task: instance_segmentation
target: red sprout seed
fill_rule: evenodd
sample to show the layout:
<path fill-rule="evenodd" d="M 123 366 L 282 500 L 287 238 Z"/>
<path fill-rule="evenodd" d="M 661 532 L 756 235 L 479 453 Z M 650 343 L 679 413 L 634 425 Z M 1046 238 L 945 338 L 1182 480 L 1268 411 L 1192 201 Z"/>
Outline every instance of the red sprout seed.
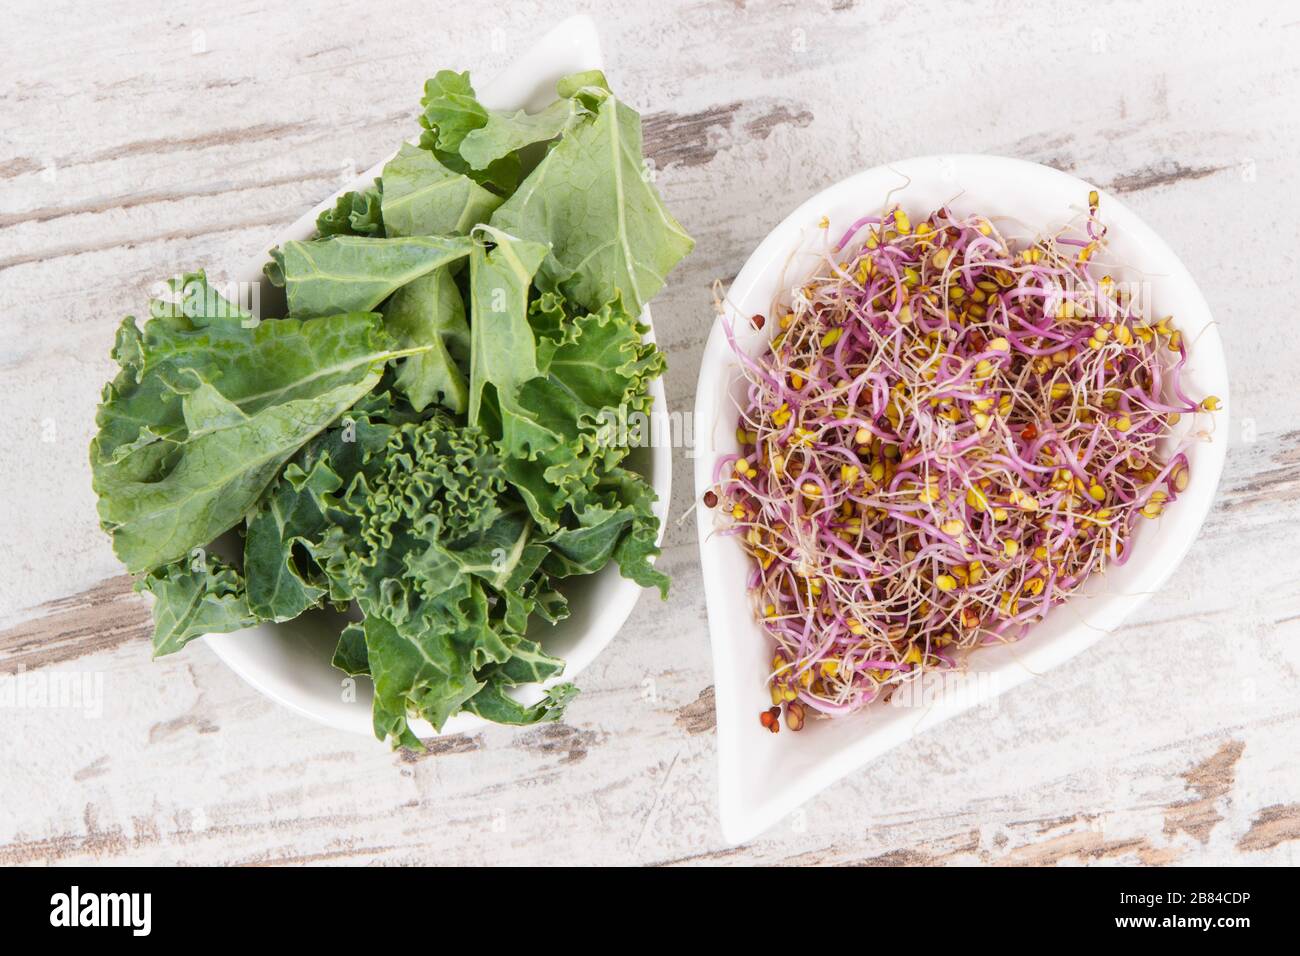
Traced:
<path fill-rule="evenodd" d="M 796 700 L 788 703 L 786 707 L 785 719 L 787 727 L 793 732 L 799 731 L 803 728 L 805 720 L 805 709 L 803 704 Z"/>

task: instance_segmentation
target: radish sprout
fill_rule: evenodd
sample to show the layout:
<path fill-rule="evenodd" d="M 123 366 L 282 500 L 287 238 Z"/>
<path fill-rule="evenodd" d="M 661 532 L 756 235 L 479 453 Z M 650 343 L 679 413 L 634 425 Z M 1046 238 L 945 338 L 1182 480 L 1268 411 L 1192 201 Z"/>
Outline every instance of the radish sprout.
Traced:
<path fill-rule="evenodd" d="M 1093 575 L 1127 560 L 1139 522 L 1156 518 L 1188 486 L 1188 439 L 1171 442 L 1179 416 L 1215 410 L 1219 400 L 1192 401 L 1178 384 L 1188 347 L 1169 317 L 1151 321 L 1139 300 L 1108 275 L 1093 278 L 1105 236 L 1094 191 L 1080 225 L 1025 244 L 1005 238 L 990 219 L 938 210 L 914 227 L 901 207 L 856 221 L 806 282 L 769 312 L 777 333 L 759 358 L 748 356 L 726 328 L 748 384 L 736 431 L 741 451 L 719 458 L 706 504 L 718 508 L 720 532 L 736 536 L 753 562 L 749 585 L 755 613 L 776 645 L 769 679 L 772 708 L 784 706 L 791 731 L 802 727 L 806 708 L 829 717 L 854 712 L 928 670 L 957 667 L 968 649 L 1017 639 Z M 866 239 L 840 256 L 864 229 Z M 774 732 L 772 711 L 761 722 Z"/>

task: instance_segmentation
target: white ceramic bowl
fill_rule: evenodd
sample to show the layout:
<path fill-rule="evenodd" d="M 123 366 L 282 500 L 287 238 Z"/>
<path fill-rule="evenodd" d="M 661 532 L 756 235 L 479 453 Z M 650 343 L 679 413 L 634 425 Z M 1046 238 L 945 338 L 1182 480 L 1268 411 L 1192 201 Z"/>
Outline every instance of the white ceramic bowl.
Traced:
<path fill-rule="evenodd" d="M 372 736 L 371 713 L 372 689 L 368 680 L 357 681 L 355 701 L 344 698 L 343 676 L 330 662 L 342 623 L 339 617 L 316 611 L 284 624 L 266 624 L 232 633 L 205 637 L 212 650 L 247 682 L 279 704 L 336 728 Z M 573 616 L 553 627 L 539 621 L 529 635 L 542 641 L 547 651 L 566 659 L 565 673 L 551 683 L 572 679 L 605 648 L 630 614 L 642 588 L 625 579 L 612 563 L 597 574 L 565 582 Z M 592 19 L 578 15 L 561 23 L 490 83 L 476 87 L 481 101 L 490 108 L 536 110 L 553 101 L 556 81 L 567 74 L 603 67 L 599 41 Z M 628 465 L 649 479 L 659 498 L 655 506 L 662 538 L 670 493 L 671 450 L 665 442 L 631 453 Z M 317 214 L 334 203 L 331 196 L 284 231 L 275 241 L 307 239 L 314 235 Z M 262 279 L 263 255 L 232 278 L 246 282 L 260 282 L 263 305 L 284 297 Z M 652 383 L 652 433 L 667 436 L 666 399 L 661 379 Z M 463 713 L 450 718 L 442 733 L 468 732 L 488 723 L 475 715 Z M 381 171 L 387 159 L 366 171 L 338 193 L 368 185 Z M 521 699 L 528 704 L 541 698 L 541 691 L 536 685 L 523 689 Z M 435 732 L 426 721 L 413 721 L 414 733 L 427 737 Z M 641 318 L 648 325 L 651 319 L 648 309 Z"/>
<path fill-rule="evenodd" d="M 1189 453 L 1191 484 L 1161 519 L 1141 526 L 1129 563 L 1090 580 L 1079 596 L 1051 613 L 1021 642 L 976 652 L 968 662 L 973 678 L 917 708 L 878 704 L 845 718 L 809 720 L 802 732 L 772 735 L 759 726 L 759 711 L 770 705 L 765 685 L 774 646 L 752 617 L 746 590 L 748 561 L 736 540 L 712 534 L 714 513 L 699 508 L 699 538 L 715 672 L 721 821 L 724 837 L 733 844 L 752 838 L 825 787 L 915 735 L 1072 658 L 1113 630 L 1170 576 L 1188 550 L 1210 508 L 1223 465 L 1228 435 L 1228 382 L 1221 342 L 1207 305 L 1188 272 L 1165 243 L 1116 197 L 1102 191 L 1100 212 L 1109 229 L 1107 261 L 1125 262 L 1127 269 L 1110 269 L 1118 280 L 1149 280 L 1152 306 L 1157 315 L 1172 314 L 1190 347 L 1184 381 L 1190 396 L 1218 395 L 1224 402 L 1209 440 L 1195 443 Z M 740 271 L 726 297 L 726 310 L 748 355 L 756 354 L 773 334 L 774 322 L 756 332 L 747 317 L 768 311 L 775 296 L 805 279 L 825 238 L 818 221 L 828 216 L 833 243 L 856 218 L 881 208 L 888 193 L 916 219 L 945 203 L 957 213 L 1009 217 L 1022 225 L 1006 231 L 1023 237 L 1059 227 L 1082 212 L 1091 185 L 1063 172 L 1020 160 L 978 155 L 950 155 L 913 159 L 868 170 L 836 184 L 804 203 L 767 236 Z M 743 381 L 719 319 L 706 346 L 697 391 L 695 472 L 697 499 L 711 486 L 716 456 L 737 450 L 735 430 Z"/>

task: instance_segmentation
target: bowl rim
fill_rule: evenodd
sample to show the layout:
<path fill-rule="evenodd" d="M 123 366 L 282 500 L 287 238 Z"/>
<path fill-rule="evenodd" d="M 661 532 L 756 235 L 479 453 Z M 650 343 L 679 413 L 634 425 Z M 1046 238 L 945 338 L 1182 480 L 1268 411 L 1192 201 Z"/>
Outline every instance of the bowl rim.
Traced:
<path fill-rule="evenodd" d="M 1195 344 L 1196 363 L 1222 384 L 1216 389 L 1223 406 L 1215 415 L 1214 438 L 1203 446 L 1192 478 L 1198 491 L 1197 503 L 1180 501 L 1179 523 L 1187 528 L 1146 592 L 1116 596 L 1117 620 L 1103 631 L 1086 633 L 1084 615 L 1060 638 L 1035 649 L 1028 636 L 1019 647 L 1020 669 L 1007 672 L 994 697 L 1070 659 L 1115 629 L 1172 575 L 1198 535 L 1215 499 L 1225 460 L 1230 423 L 1230 402 L 1225 355 L 1209 304 L 1178 256 L 1131 208 L 1105 190 L 1064 171 L 1022 159 L 985 154 L 957 153 L 925 155 L 873 166 L 831 184 L 798 205 L 761 240 L 734 279 L 724 299 L 724 313 L 715 320 L 704 349 L 696 393 L 695 416 L 697 447 L 694 474 L 697 499 L 712 486 L 712 468 L 717 456 L 727 450 L 715 441 L 719 433 L 726 439 L 721 398 L 738 373 L 723 331 L 724 314 L 739 318 L 753 311 L 767 312 L 770 302 L 754 300 L 757 288 L 772 284 L 771 271 L 806 248 L 811 224 L 857 189 L 880 197 L 880 180 L 887 172 L 899 177 L 899 186 L 910 174 L 929 173 L 952 167 L 975 169 L 977 176 L 989 167 L 1008 177 L 1031 176 L 1083 195 L 1094 188 L 1100 193 L 1109 228 L 1122 221 L 1121 232 L 1163 260 L 1160 280 L 1190 297 L 1197 314 L 1207 318 Z M 743 728 L 735 703 L 740 659 L 727 635 L 736 630 L 737 597 L 723 595 L 732 585 L 723 579 L 718 544 L 726 540 L 712 537 L 712 512 L 697 510 L 697 530 L 714 669 L 718 738 L 718 787 L 721 827 L 725 841 L 734 845 L 752 838 L 824 788 L 861 768 L 874 757 L 911 737 L 894 729 L 878 732 L 868 726 L 855 731 L 857 741 L 777 782 L 771 793 L 758 794 L 740 784 L 744 749 Z M 917 733 L 970 708 L 975 703 L 958 696 L 927 713 L 911 731 Z M 757 629 L 745 601 L 744 611 L 748 626 Z"/>
<path fill-rule="evenodd" d="M 573 72 L 604 67 L 596 25 L 590 16 L 577 15 L 560 22 L 479 90 L 480 101 L 491 108 L 536 108 L 553 98 L 554 80 Z M 265 629 L 279 630 L 289 623 L 263 623 L 233 633 L 204 635 L 204 643 L 239 677 L 265 696 L 288 709 L 327 726 L 373 738 L 368 679 L 356 703 L 343 706 L 308 690 L 282 667 L 268 666 L 250 642 L 266 640 Z M 530 685 L 534 689 L 572 680 L 608 646 L 631 614 L 643 588 L 624 577 L 607 575 L 611 564 L 588 580 L 604 577 L 593 586 L 601 595 L 592 619 L 565 657 L 565 672 L 542 685 Z M 660 522 L 655 546 L 661 546 L 666 530 L 672 480 L 671 448 L 652 440 L 644 474 L 656 493 L 653 510 Z M 398 151 L 394 151 L 310 209 L 275 236 L 273 243 L 314 236 L 316 217 L 346 191 L 366 187 Z M 439 734 L 424 720 L 411 720 L 412 730 L 422 738 L 469 732 L 496 724 L 463 711 L 448 720 Z M 651 435 L 669 436 L 669 418 L 663 377 L 651 382 Z M 257 256 L 234 275 L 238 281 L 260 282 L 266 256 Z M 651 311 L 647 305 L 641 316 L 647 342 L 655 342 Z"/>

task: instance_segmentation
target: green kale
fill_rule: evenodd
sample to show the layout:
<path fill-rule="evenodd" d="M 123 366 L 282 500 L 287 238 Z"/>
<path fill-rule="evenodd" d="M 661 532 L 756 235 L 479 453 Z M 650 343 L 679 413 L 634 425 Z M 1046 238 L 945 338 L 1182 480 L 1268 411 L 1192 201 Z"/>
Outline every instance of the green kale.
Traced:
<path fill-rule="evenodd" d="M 372 186 L 340 195 L 317 219 L 317 237 L 272 249 L 266 277 L 285 290 L 287 317 L 260 319 L 218 293 L 200 272 L 177 279 L 141 328 L 129 317 L 119 328 L 113 352 L 120 372 L 105 388 L 90 453 L 100 518 L 120 558 L 154 600 L 155 655 L 173 653 L 195 637 L 288 620 L 327 606 L 352 613 L 332 657 L 341 672 L 374 682 L 374 733 L 398 746 L 420 747 L 413 720 L 441 729 L 459 711 L 514 725 L 559 719 L 577 689 L 559 681 L 565 662 L 542 649 L 535 626 L 569 616 L 563 581 L 617 563 L 624 577 L 666 593 L 668 579 L 652 564 L 659 527 L 652 487 L 626 464 L 627 449 L 609 429 L 651 411 L 650 382 L 664 371 L 663 354 L 644 338 L 641 309 L 692 243 L 664 207 L 642 167 L 639 116 L 615 98 L 598 71 L 564 78 L 551 105 L 536 113 L 486 109 L 466 74 L 442 71 L 424 87 L 420 145 L 404 144 Z"/>

